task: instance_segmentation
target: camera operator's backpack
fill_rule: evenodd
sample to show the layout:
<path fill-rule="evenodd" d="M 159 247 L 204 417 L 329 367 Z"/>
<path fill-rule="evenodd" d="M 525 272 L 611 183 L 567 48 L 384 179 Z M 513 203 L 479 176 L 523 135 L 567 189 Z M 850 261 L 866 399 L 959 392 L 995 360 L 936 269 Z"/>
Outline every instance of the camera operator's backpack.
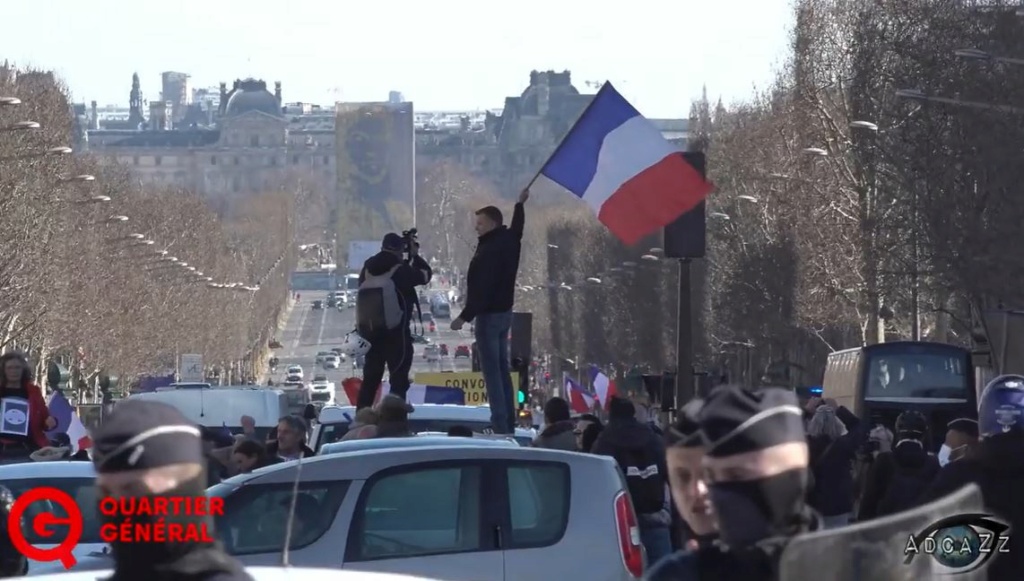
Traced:
<path fill-rule="evenodd" d="M 402 304 L 402 299 L 392 278 L 393 273 L 402 265 L 398 264 L 386 272 L 377 276 L 366 273 L 365 279 L 357 291 L 356 304 L 356 327 L 359 334 L 372 343 L 375 338 L 379 338 L 403 325 L 404 311 Z"/>

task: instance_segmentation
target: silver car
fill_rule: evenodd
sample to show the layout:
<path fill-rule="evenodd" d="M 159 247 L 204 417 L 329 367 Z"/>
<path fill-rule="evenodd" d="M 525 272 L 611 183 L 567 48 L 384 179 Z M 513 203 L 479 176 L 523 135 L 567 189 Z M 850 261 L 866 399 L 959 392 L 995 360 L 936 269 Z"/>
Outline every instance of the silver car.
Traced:
<path fill-rule="evenodd" d="M 641 577 L 645 560 L 632 503 L 615 460 L 607 457 L 510 446 L 476 445 L 468 438 L 465 446 L 391 448 L 332 454 L 275 465 L 228 480 L 208 490 L 209 495 L 224 497 L 224 513 L 216 527 L 228 550 L 248 566 L 278 564 L 286 535 L 289 509 L 294 501 L 295 511 L 290 546 L 290 562 L 297 566 L 424 575 L 452 581 L 513 581 L 536 578 L 540 570 L 544 579 L 630 580 Z M 293 499 L 292 490 L 297 475 L 299 495 Z"/>

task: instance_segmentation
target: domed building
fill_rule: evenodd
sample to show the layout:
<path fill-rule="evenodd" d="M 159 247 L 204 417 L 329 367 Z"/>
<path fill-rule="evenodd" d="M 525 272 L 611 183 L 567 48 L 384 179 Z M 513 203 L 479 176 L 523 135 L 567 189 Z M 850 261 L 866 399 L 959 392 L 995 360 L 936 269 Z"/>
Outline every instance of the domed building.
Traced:
<path fill-rule="evenodd" d="M 236 80 L 230 92 L 224 92 L 225 86 L 222 82 L 221 110 L 221 117 L 234 117 L 255 111 L 274 117 L 283 118 L 283 111 L 281 99 L 281 82 L 275 83 L 275 93 L 268 92 L 266 81 L 248 78 L 243 80 Z"/>

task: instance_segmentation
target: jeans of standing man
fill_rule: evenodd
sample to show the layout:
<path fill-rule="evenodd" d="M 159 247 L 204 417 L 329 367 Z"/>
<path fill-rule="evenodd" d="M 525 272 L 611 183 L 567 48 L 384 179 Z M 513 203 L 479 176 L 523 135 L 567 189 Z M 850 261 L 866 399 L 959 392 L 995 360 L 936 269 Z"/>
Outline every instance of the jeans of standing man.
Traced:
<path fill-rule="evenodd" d="M 409 374 L 414 356 L 412 338 L 408 326 L 404 324 L 403 328 L 391 332 L 383 338 L 374 340 L 365 356 L 363 371 L 363 379 L 356 404 L 357 409 L 373 406 L 383 378 L 385 365 L 389 373 L 390 392 L 404 399 L 410 385 Z"/>
<path fill-rule="evenodd" d="M 479 361 L 485 383 L 491 414 L 492 427 L 495 433 L 513 434 L 516 420 L 515 409 L 515 392 L 510 375 L 509 344 L 508 338 L 511 326 L 512 312 L 488 313 L 478 315 L 474 321 L 474 331 Z"/>
<path fill-rule="evenodd" d="M 666 556 L 672 553 L 673 549 L 670 528 L 671 527 L 658 525 L 648 526 L 640 525 L 640 538 L 647 555 L 648 566 L 652 566 Z"/>

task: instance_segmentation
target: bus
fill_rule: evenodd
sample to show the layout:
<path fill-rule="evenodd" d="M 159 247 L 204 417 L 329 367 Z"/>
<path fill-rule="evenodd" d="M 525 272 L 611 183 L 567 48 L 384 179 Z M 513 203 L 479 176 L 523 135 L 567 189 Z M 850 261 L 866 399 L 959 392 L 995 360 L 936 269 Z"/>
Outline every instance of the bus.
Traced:
<path fill-rule="evenodd" d="M 944 439 L 946 423 L 958 417 L 977 417 L 977 399 L 970 350 L 952 345 L 927 342 L 891 342 L 837 351 L 829 355 L 822 386 L 822 397 L 833 399 L 863 420 L 893 429 L 896 417 L 903 411 L 914 409 L 922 412 L 929 419 L 932 448 L 937 449 Z"/>

